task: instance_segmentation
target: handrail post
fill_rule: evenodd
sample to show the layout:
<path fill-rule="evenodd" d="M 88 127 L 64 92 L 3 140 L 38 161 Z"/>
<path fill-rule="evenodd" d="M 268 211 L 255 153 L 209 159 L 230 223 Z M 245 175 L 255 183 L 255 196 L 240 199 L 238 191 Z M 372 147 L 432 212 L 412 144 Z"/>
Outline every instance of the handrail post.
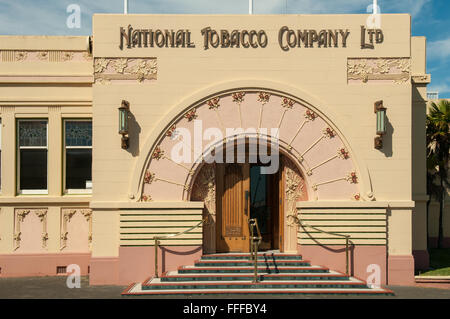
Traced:
<path fill-rule="evenodd" d="M 346 274 L 348 277 L 349 273 L 349 266 L 350 262 L 349 257 L 349 247 L 350 235 L 344 235 L 325 231 L 313 226 L 304 224 L 301 221 L 298 217 L 295 217 L 295 222 L 299 225 L 307 232 L 306 227 L 312 228 L 322 233 L 325 233 L 341 237 L 345 237 L 346 243 L 345 242 L 346 264 Z"/>
<path fill-rule="evenodd" d="M 349 237 L 348 235 L 344 238 L 346 238 L 346 274 L 348 277 L 349 273 L 349 253 L 348 249 L 349 243 Z"/>
<path fill-rule="evenodd" d="M 158 237 L 155 237 L 155 246 L 154 244 L 155 250 L 155 278 L 159 278 L 158 273 L 158 246 L 159 244 Z"/>
<path fill-rule="evenodd" d="M 254 278 L 253 283 L 257 283 L 258 281 L 258 268 L 257 270 L 258 264 L 257 266 L 258 260 L 258 250 L 257 243 L 255 240 L 253 244 L 255 245 L 254 250 Z"/>

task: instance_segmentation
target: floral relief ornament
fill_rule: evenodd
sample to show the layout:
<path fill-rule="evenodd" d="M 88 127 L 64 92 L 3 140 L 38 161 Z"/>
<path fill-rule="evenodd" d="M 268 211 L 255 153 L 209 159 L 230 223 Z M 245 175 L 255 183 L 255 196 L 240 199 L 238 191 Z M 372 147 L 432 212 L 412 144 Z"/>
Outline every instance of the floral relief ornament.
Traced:
<path fill-rule="evenodd" d="M 359 193 L 357 193 L 353 195 L 352 199 L 358 201 L 362 198 L 361 197 Z"/>
<path fill-rule="evenodd" d="M 113 66 L 115 71 L 118 73 L 123 74 L 125 69 L 128 67 L 128 60 L 124 58 L 120 59 L 118 59 L 114 62 Z"/>
<path fill-rule="evenodd" d="M 37 56 L 39 60 L 43 61 L 47 61 L 49 58 L 49 53 L 46 51 L 42 51 L 38 53 Z"/>
<path fill-rule="evenodd" d="M 262 103 L 263 105 L 268 103 L 270 99 L 271 95 L 270 93 L 264 92 L 260 92 L 258 96 L 258 101 Z"/>
<path fill-rule="evenodd" d="M 190 122 L 195 119 L 197 119 L 198 115 L 196 113 L 196 108 L 195 108 L 191 110 L 186 113 L 184 117 L 189 121 L 187 122 Z"/>
<path fill-rule="evenodd" d="M 26 60 L 28 56 L 28 52 L 24 51 L 20 51 L 15 53 L 15 60 L 18 61 L 24 61 Z"/>
<path fill-rule="evenodd" d="M 151 74 L 155 74 L 156 72 L 157 63 L 156 60 L 151 60 L 147 61 L 143 60 L 138 60 L 137 64 L 136 64 L 132 70 L 133 75 L 134 74 L 138 76 L 137 77 L 138 82 L 143 82 L 147 76 Z"/>
<path fill-rule="evenodd" d="M 86 221 L 89 221 L 91 219 L 92 215 L 92 210 L 90 209 L 83 209 L 85 210 L 81 210 L 82 215 L 85 217 Z"/>
<path fill-rule="evenodd" d="M 165 152 L 162 150 L 161 150 L 160 146 L 157 146 L 154 151 L 152 155 L 152 159 L 160 160 L 164 155 Z"/>
<path fill-rule="evenodd" d="M 145 194 L 141 196 L 141 201 L 144 202 L 148 202 L 152 201 L 152 197 L 149 195 L 145 195 Z"/>
<path fill-rule="evenodd" d="M 358 182 L 358 178 L 356 172 L 352 172 L 347 175 L 346 180 L 352 184 L 357 184 Z"/>
<path fill-rule="evenodd" d="M 244 101 L 245 92 L 236 92 L 232 94 L 233 103 L 234 102 L 240 104 Z"/>
<path fill-rule="evenodd" d="M 100 59 L 96 59 L 94 65 L 94 72 L 97 73 L 103 73 L 108 67 L 110 61 L 106 59 L 102 58 L 98 58 Z"/>
<path fill-rule="evenodd" d="M 305 118 L 309 120 L 309 121 L 313 121 L 319 116 L 316 113 L 308 109 L 307 109 L 305 113 Z"/>
<path fill-rule="evenodd" d="M 336 135 L 335 131 L 332 129 L 328 127 L 329 128 L 326 128 L 323 132 L 323 133 L 326 138 L 334 138 Z"/>
<path fill-rule="evenodd" d="M 148 171 L 145 174 L 144 179 L 144 183 L 147 184 L 151 184 L 155 179 L 155 173 L 150 173 L 152 172 Z"/>
<path fill-rule="evenodd" d="M 41 222 L 43 222 L 47 214 L 47 210 L 39 210 L 35 212 L 36 216 L 40 219 Z"/>
<path fill-rule="evenodd" d="M 170 127 L 166 133 L 166 136 L 171 137 L 176 129 L 176 125 L 173 125 L 171 128 Z"/>
<path fill-rule="evenodd" d="M 292 100 L 288 98 L 283 98 L 282 101 L 281 106 L 284 108 L 290 109 L 295 105 L 295 101 Z"/>
<path fill-rule="evenodd" d="M 73 59 L 74 57 L 74 53 L 72 52 L 63 52 L 62 55 L 62 61 L 69 61 Z"/>
<path fill-rule="evenodd" d="M 347 159 L 351 156 L 349 156 L 349 152 L 344 148 L 342 148 L 338 150 L 338 157 L 342 158 L 343 159 Z"/>
<path fill-rule="evenodd" d="M 220 98 L 218 97 L 216 97 L 212 99 L 207 102 L 207 104 L 209 107 L 209 109 L 213 109 L 217 110 L 220 106 Z"/>

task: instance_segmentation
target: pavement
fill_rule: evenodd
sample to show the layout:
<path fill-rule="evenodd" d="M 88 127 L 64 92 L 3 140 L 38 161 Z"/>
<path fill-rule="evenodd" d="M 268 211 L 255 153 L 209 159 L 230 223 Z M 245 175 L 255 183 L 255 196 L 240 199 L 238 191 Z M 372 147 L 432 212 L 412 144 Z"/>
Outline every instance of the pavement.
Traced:
<path fill-rule="evenodd" d="M 19 278 L 0 278 L 0 299 L 243 299 L 243 295 L 234 295 L 182 296 L 136 296 L 131 297 L 127 296 L 122 297 L 121 292 L 127 287 L 117 286 L 89 286 L 89 277 L 81 277 L 80 288 L 68 288 L 66 283 L 67 277 L 61 276 L 57 277 L 41 277 Z M 395 296 L 338 296 L 334 295 L 330 296 L 322 295 L 318 296 L 292 295 L 246 295 L 244 299 L 445 299 L 450 300 L 450 289 L 443 289 L 416 287 L 410 287 L 388 286 L 388 288 L 394 291 Z"/>

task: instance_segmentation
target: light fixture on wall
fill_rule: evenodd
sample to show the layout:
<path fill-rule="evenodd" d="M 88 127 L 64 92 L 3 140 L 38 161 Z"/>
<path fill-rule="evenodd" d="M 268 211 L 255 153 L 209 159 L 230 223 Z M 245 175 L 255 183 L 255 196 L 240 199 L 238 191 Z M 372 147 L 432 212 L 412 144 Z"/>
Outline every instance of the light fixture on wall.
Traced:
<path fill-rule="evenodd" d="M 129 117 L 130 105 L 128 101 L 123 100 L 122 103 L 121 107 L 117 108 L 119 109 L 119 134 L 121 134 L 122 135 L 121 144 L 122 149 L 128 149 L 129 145 L 128 128 L 128 121 Z"/>
<path fill-rule="evenodd" d="M 374 109 L 374 111 L 376 115 L 376 134 L 378 135 L 375 139 L 375 149 L 382 149 L 383 147 L 383 135 L 385 135 L 387 130 L 386 128 L 387 120 L 386 110 L 388 109 L 383 106 L 383 100 L 375 102 Z"/>

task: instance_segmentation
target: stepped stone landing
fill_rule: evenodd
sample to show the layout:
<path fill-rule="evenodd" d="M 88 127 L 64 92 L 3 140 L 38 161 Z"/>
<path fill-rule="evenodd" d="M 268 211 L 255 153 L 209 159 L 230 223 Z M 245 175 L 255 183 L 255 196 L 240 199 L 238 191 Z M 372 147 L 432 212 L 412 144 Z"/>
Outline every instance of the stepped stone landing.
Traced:
<path fill-rule="evenodd" d="M 254 262 L 250 260 L 250 254 L 240 253 L 232 253 L 203 255 L 194 265 L 179 267 L 177 271 L 170 271 L 163 274 L 160 279 L 151 277 L 142 283 L 133 283 L 123 291 L 122 295 L 126 296 L 141 295 L 190 295 L 227 294 L 303 294 L 308 295 L 325 294 L 348 295 L 393 295 L 393 291 L 382 288 L 370 288 L 365 281 L 329 269 L 325 267 L 311 265 L 308 260 L 303 260 L 301 255 L 273 252 L 259 252 L 258 257 L 258 270 L 259 282 L 253 284 Z"/>

